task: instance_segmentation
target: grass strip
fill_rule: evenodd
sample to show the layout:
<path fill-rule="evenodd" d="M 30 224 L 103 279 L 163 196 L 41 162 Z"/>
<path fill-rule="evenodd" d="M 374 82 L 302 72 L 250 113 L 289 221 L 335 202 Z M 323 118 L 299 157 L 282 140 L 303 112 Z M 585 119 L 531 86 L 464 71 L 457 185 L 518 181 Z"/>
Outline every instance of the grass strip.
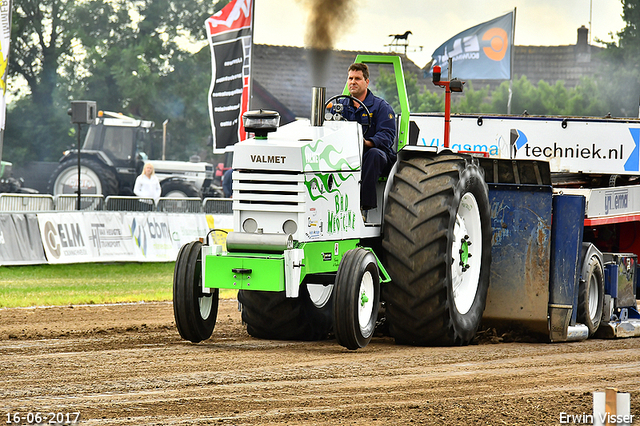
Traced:
<path fill-rule="evenodd" d="M 91 263 L 58 265 L 8 266 L 0 267 L 0 308 L 39 306 L 58 306 L 74 304 L 94 304 L 151 301 L 172 301 L 172 289 L 174 262 L 166 263 L 115 263 L 101 264 Z M 221 298 L 235 298 L 238 291 L 230 290 L 221 290 Z"/>

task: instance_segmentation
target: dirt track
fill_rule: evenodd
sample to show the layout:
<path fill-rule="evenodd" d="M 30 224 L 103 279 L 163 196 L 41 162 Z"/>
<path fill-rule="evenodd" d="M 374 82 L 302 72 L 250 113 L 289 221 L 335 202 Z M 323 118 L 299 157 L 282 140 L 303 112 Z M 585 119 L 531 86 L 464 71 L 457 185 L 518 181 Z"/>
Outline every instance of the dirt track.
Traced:
<path fill-rule="evenodd" d="M 196 345 L 181 340 L 173 323 L 172 304 L 161 303 L 0 310 L 0 360 L 2 423 L 6 423 L 8 413 L 57 413 L 80 412 L 80 424 L 177 425 L 228 424 L 238 425 L 325 424 L 390 425 L 422 424 L 473 425 L 539 425 L 560 424 L 562 413 L 577 415 L 592 412 L 592 392 L 610 387 L 631 393 L 631 410 L 640 425 L 640 339 L 602 340 L 557 344 L 533 343 L 485 343 L 458 348 L 431 348 L 398 346 L 390 338 L 375 338 L 367 348 L 355 352 L 344 349 L 331 340 L 322 342 L 289 342 L 256 340 L 245 334 L 235 300 L 223 300 L 213 338 Z"/>

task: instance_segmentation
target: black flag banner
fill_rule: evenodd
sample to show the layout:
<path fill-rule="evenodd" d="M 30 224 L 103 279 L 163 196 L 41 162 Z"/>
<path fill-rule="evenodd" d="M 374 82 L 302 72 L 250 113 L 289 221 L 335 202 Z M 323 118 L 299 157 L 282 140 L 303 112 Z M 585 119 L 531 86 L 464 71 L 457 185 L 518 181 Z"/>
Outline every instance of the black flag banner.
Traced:
<path fill-rule="evenodd" d="M 223 153 L 226 147 L 247 138 L 241 119 L 243 113 L 247 111 L 249 102 L 252 35 L 253 0 L 233 0 L 221 10 L 206 20 L 205 24 L 211 50 L 212 62 L 212 79 L 209 92 L 209 108 L 213 134 L 213 153 Z"/>

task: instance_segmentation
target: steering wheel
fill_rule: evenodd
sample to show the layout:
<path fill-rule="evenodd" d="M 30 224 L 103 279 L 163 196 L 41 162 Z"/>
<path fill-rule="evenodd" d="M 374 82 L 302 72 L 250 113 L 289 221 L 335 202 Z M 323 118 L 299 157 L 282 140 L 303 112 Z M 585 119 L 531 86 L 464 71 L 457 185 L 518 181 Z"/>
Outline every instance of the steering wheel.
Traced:
<path fill-rule="evenodd" d="M 350 95 L 337 95 L 330 98 L 326 101 L 324 107 L 325 111 L 328 109 L 330 104 L 334 101 L 345 98 L 357 103 L 361 105 L 364 109 L 366 113 L 367 117 L 367 124 L 362 124 L 362 126 L 367 128 L 362 130 L 365 135 L 372 126 L 371 115 L 366 105 L 361 101 Z M 346 120 L 342 114 L 342 108 L 344 105 L 336 102 L 333 109 L 341 109 L 334 114 L 325 113 L 325 120 L 330 121 L 337 121 Z"/>

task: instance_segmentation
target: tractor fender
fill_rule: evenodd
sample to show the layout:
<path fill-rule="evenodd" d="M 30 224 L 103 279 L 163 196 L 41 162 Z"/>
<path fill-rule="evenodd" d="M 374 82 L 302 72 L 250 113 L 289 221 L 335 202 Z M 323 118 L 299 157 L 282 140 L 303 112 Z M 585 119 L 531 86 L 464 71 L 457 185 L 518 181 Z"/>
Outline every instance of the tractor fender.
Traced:
<path fill-rule="evenodd" d="M 192 182 L 182 177 L 168 177 L 166 178 L 161 180 L 160 183 L 162 184 L 173 181 L 180 182 L 185 182 L 183 181 Z"/>
<path fill-rule="evenodd" d="M 589 266 L 588 260 L 595 254 L 604 272 L 604 265 L 603 256 L 601 252 L 594 244 L 586 242 L 582 243 L 581 255 L 580 280 L 584 282 L 584 277 L 588 274 Z"/>
<path fill-rule="evenodd" d="M 91 158 L 101 162 L 106 165 L 115 170 L 114 164 L 104 152 L 96 150 L 81 150 L 81 158 Z M 77 150 L 69 150 L 59 159 L 59 163 L 63 163 L 62 162 L 72 158 L 77 158 Z"/>

